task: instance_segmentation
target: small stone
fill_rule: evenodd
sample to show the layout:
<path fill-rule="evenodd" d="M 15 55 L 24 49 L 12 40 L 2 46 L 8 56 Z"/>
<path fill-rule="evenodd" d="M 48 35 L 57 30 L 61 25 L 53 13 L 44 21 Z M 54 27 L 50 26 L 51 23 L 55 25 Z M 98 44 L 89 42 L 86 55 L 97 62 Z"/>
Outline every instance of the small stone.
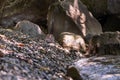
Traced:
<path fill-rule="evenodd" d="M 3 57 L 4 55 L 4 54 L 1 50 L 0 52 L 0 57 Z"/>

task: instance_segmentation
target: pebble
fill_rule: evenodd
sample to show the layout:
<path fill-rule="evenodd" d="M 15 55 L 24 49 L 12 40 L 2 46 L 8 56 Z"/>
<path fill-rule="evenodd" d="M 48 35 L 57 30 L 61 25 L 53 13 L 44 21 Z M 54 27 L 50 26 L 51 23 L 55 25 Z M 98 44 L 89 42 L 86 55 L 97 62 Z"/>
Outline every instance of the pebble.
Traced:
<path fill-rule="evenodd" d="M 69 54 L 66 54 L 65 51 L 62 50 L 60 45 L 57 45 L 59 44 L 55 42 L 51 43 L 46 42 L 44 39 L 40 38 L 39 39 L 33 38 L 28 37 L 30 36 L 25 35 L 22 33 L 15 31 L 13 31 L 5 29 L 0 29 L 0 34 L 1 35 L 3 35 L 3 38 L 0 37 L 0 50 L 7 51 L 8 51 L 6 55 L 5 53 L 0 51 L 0 78 L 1 78 L 0 80 L 66 80 L 63 75 L 64 74 L 65 75 L 66 70 L 66 66 L 72 64 L 73 61 L 79 58 L 81 57 L 79 56 L 78 56 L 73 52 Z M 13 52 L 8 52 L 11 51 Z M 63 74 L 59 74 L 60 73 L 61 73 Z"/>

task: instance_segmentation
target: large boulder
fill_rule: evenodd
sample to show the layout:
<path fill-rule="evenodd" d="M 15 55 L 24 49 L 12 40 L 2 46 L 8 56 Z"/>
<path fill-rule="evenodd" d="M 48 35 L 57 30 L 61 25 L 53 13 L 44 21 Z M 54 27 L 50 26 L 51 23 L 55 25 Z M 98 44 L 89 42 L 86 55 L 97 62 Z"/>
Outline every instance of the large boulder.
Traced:
<path fill-rule="evenodd" d="M 85 5 L 79 0 L 65 0 L 60 2 L 59 2 L 52 5 L 51 6 L 49 9 L 48 14 L 48 29 L 49 33 L 51 33 L 56 37 L 54 38 L 58 39 L 60 33 L 61 34 L 63 32 L 70 32 L 83 36 L 81 37 L 85 37 L 90 34 L 90 35 L 94 35 L 102 33 L 102 29 L 100 24 L 92 15 L 87 9 Z"/>
<path fill-rule="evenodd" d="M 45 21 L 46 19 L 46 17 L 49 5 L 57 1 L 58 0 L 0 0 L 0 25 L 4 27 L 9 27 L 9 28 L 13 26 L 18 22 L 25 19 L 27 20 L 31 20 L 30 21 L 38 23 L 39 21 L 39 25 L 41 21 Z"/>
<path fill-rule="evenodd" d="M 119 22 L 120 24 L 120 0 L 81 0 L 88 8 L 97 19 L 98 19 L 101 24 L 103 28 L 103 31 L 115 31 L 119 30 L 120 32 L 119 26 L 120 28 Z"/>
<path fill-rule="evenodd" d="M 91 56 L 91 54 L 96 55 L 94 54 L 99 55 L 120 55 L 120 32 L 106 32 L 100 35 L 98 35 L 92 36 L 94 37 L 90 40 L 89 47 L 89 52 L 88 52 Z"/>
<path fill-rule="evenodd" d="M 44 34 L 38 25 L 35 24 L 29 21 L 25 20 L 18 22 L 15 27 L 14 29 L 23 33 L 30 36 L 31 37 L 38 37 L 42 35 L 44 35 Z"/>
<path fill-rule="evenodd" d="M 82 59 L 74 63 L 73 66 L 68 67 L 67 72 L 68 76 L 70 76 L 75 80 L 120 80 L 120 56 L 103 56 L 99 57 L 94 57 Z"/>

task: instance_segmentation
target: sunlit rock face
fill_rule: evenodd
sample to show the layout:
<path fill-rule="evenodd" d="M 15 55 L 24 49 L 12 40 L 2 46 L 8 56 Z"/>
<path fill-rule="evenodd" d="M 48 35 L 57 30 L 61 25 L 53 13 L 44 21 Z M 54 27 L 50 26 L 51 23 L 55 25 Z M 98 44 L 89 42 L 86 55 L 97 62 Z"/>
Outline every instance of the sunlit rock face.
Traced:
<path fill-rule="evenodd" d="M 39 22 L 47 19 L 46 18 L 46 17 L 49 5 L 55 2 L 56 1 L 58 0 L 0 0 L 0 25 L 6 27 L 10 27 L 14 26 L 17 22 L 26 19 L 24 20 L 29 20 L 33 22 Z"/>
<path fill-rule="evenodd" d="M 94 54 L 99 55 L 120 55 L 120 32 L 106 32 L 100 35 L 98 35 L 92 36 L 94 37 L 90 40 L 89 47 L 89 54 L 93 54 L 96 55 Z"/>
<path fill-rule="evenodd" d="M 60 40 L 58 40 L 61 45 L 66 49 L 69 50 L 73 50 L 85 52 L 86 51 L 86 47 L 84 39 L 79 35 L 77 35 L 73 33 L 68 32 L 64 32 L 60 34 L 59 39 Z"/>
<path fill-rule="evenodd" d="M 92 15 L 87 9 L 85 5 L 83 4 L 82 3 L 80 0 L 66 0 L 62 1 L 63 2 L 53 4 L 49 9 L 48 14 L 48 29 L 49 33 L 52 33 L 55 37 L 57 39 L 60 33 L 61 34 L 63 32 L 70 32 L 83 36 L 81 37 L 85 37 L 89 34 L 94 35 L 102 33 L 102 29 L 100 24 Z"/>
<path fill-rule="evenodd" d="M 75 69 L 68 69 L 69 71 L 69 73 L 67 74 L 71 75 L 72 78 L 72 73 L 74 72 L 74 76 L 77 76 L 75 80 L 81 80 L 81 79 L 79 79 L 80 76 L 82 79 L 82 80 L 120 80 L 120 65 L 119 67 L 120 63 L 120 56 L 103 56 L 99 57 L 94 57 L 82 59 L 74 63 L 73 68 Z M 78 71 L 75 72 L 75 70 L 76 70 Z M 78 76 L 79 73 L 79 77 Z"/>

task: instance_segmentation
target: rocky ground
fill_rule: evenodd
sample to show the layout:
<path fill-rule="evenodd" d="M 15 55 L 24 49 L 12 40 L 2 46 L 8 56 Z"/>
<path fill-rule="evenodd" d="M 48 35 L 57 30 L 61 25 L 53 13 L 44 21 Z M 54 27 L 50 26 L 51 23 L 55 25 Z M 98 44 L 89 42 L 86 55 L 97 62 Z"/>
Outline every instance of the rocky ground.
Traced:
<path fill-rule="evenodd" d="M 0 29 L 0 66 L 0 80 L 71 80 L 70 78 L 66 76 L 66 70 L 67 66 L 72 64 L 75 61 L 79 59 L 80 59 L 79 53 L 75 52 L 74 51 L 70 53 L 66 53 L 58 43 L 50 43 L 44 40 L 46 39 L 42 37 L 36 38 L 31 38 L 27 35 L 25 35 L 19 32 L 8 29 Z"/>

